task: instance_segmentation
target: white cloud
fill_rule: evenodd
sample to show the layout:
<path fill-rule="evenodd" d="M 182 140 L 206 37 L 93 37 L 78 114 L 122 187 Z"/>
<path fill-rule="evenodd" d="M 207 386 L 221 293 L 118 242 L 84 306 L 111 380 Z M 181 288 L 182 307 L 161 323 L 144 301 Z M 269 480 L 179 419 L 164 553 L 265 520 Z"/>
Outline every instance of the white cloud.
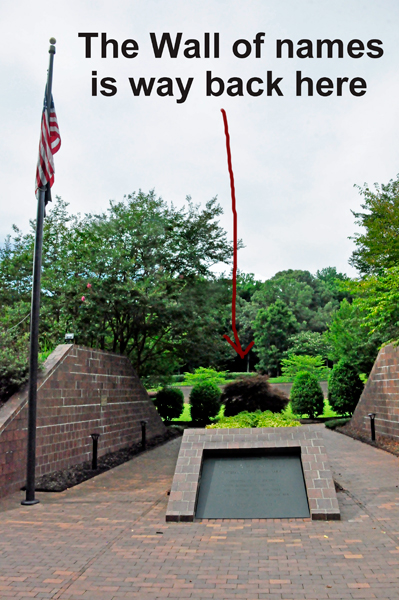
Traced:
<path fill-rule="evenodd" d="M 358 208 L 361 200 L 352 184 L 388 180 L 397 173 L 397 125 L 398 68 L 397 39 L 398 5 L 392 0 L 383 0 L 377 4 L 368 0 L 333 0 L 329 2 L 282 0 L 237 1 L 125 0 L 93 2 L 86 0 L 37 1 L 20 0 L 0 8 L 0 69 L 3 85 L 0 107 L 1 136 L 0 143 L 1 167 L 0 239 L 5 237 L 14 222 L 25 229 L 36 210 L 33 188 L 42 102 L 48 58 L 48 38 L 53 34 L 57 39 L 53 90 L 62 137 L 62 148 L 56 156 L 56 180 L 53 191 L 68 201 L 75 212 L 104 211 L 110 198 L 118 199 L 134 190 L 154 188 L 166 200 L 181 204 L 189 193 L 197 203 L 217 195 L 226 212 L 220 222 L 232 233 L 231 206 L 221 109 L 225 107 L 229 121 L 239 220 L 239 234 L 247 247 L 239 253 L 239 267 L 265 278 L 284 268 L 304 268 L 313 272 L 328 265 L 353 274 L 347 262 L 353 247 L 348 238 L 356 230 L 350 210 Z M 275 40 L 288 38 L 296 42 L 302 38 L 361 39 L 381 38 L 385 52 L 381 59 L 294 59 L 275 59 Z M 192 37 L 202 41 L 205 32 L 220 32 L 220 59 L 153 58 L 149 33 L 153 32 L 183 32 L 183 42 Z M 205 97 L 205 71 L 226 79 L 233 76 L 266 78 L 267 70 L 282 78 L 283 97 Z M 295 70 L 312 77 L 363 77 L 367 82 L 367 94 L 359 99 L 346 93 L 341 97 L 295 97 Z M 175 98 L 134 98 L 128 84 L 128 77 L 179 77 L 184 81 L 194 76 L 194 82 L 186 103 L 178 104 Z M 99 42 L 93 46 L 93 59 L 84 59 L 84 40 L 78 38 L 78 32 L 103 32 L 119 41 L 135 38 L 141 47 L 137 59 L 99 58 Z M 238 38 L 253 39 L 258 30 L 266 33 L 263 58 L 237 59 L 231 53 L 231 44 Z M 91 71 L 96 69 L 99 77 L 111 76 L 117 80 L 118 94 L 112 98 L 90 97 Z"/>

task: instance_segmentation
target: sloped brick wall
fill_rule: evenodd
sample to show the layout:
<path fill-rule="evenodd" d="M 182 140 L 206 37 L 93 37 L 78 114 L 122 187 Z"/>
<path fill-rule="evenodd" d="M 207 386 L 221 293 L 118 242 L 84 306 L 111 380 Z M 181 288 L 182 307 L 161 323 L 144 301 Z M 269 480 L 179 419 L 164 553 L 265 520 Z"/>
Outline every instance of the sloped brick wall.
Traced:
<path fill-rule="evenodd" d="M 128 446 L 141 439 L 141 419 L 147 419 L 147 439 L 166 432 L 164 425 L 128 359 L 122 356 L 72 345 L 61 345 L 49 356 L 39 377 L 37 409 L 37 435 L 36 472 L 37 476 L 80 463 L 91 458 L 92 442 L 91 433 L 100 433 L 99 456 Z M 0 410 L 0 497 L 17 490 L 25 483 L 26 471 L 28 400 L 27 387 L 10 399 Z"/>
<path fill-rule="evenodd" d="M 388 435 L 399 439 L 399 348 L 390 344 L 381 349 L 374 364 L 366 385 L 354 413 L 350 424 L 370 436 L 370 422 L 369 413 L 376 413 L 375 423 L 376 435 Z"/>

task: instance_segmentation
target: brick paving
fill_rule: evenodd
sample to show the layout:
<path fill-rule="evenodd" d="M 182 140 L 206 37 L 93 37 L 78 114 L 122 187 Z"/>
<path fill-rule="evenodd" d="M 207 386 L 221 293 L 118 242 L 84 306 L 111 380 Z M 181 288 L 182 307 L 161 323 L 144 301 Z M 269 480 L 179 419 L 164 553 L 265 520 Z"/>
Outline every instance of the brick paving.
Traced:
<path fill-rule="evenodd" d="M 342 521 L 280 520 L 221 520 L 186 523 L 166 523 L 167 492 L 170 488 L 180 443 L 179 438 L 139 456 L 131 461 L 63 493 L 38 494 L 41 503 L 32 507 L 19 506 L 20 493 L 0 501 L 0 598 L 4 600 L 20 598 L 48 598 L 60 600 L 89 600 L 181 598 L 228 600 L 288 600 L 361 599 L 398 600 L 399 593 L 399 458 L 334 432 L 322 430 L 334 477 L 346 491 L 338 493 Z"/>

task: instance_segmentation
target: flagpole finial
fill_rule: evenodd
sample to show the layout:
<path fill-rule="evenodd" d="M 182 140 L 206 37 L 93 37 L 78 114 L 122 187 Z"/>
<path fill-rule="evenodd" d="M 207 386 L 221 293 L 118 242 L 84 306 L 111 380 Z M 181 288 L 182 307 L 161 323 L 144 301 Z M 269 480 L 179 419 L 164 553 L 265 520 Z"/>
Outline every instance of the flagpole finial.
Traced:
<path fill-rule="evenodd" d="M 55 54 L 56 50 L 54 44 L 56 43 L 56 39 L 52 37 L 51 37 L 49 41 L 50 43 L 49 53 L 53 55 Z"/>
<path fill-rule="evenodd" d="M 49 41 L 51 45 L 52 44 L 56 44 L 56 39 L 53 37 L 51 37 Z"/>

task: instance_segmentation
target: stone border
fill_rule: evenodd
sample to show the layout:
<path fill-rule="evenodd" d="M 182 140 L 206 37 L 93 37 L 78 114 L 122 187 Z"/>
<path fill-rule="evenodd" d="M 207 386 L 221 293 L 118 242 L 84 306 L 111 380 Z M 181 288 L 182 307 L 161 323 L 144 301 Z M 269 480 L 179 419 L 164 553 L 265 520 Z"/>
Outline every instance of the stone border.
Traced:
<path fill-rule="evenodd" d="M 166 521 L 194 521 L 204 450 L 284 448 L 299 448 L 311 516 L 312 520 L 340 520 L 340 512 L 333 479 L 323 441 L 322 431 L 307 425 L 293 428 L 255 428 L 233 429 L 185 429 L 176 467 L 166 513 Z"/>

